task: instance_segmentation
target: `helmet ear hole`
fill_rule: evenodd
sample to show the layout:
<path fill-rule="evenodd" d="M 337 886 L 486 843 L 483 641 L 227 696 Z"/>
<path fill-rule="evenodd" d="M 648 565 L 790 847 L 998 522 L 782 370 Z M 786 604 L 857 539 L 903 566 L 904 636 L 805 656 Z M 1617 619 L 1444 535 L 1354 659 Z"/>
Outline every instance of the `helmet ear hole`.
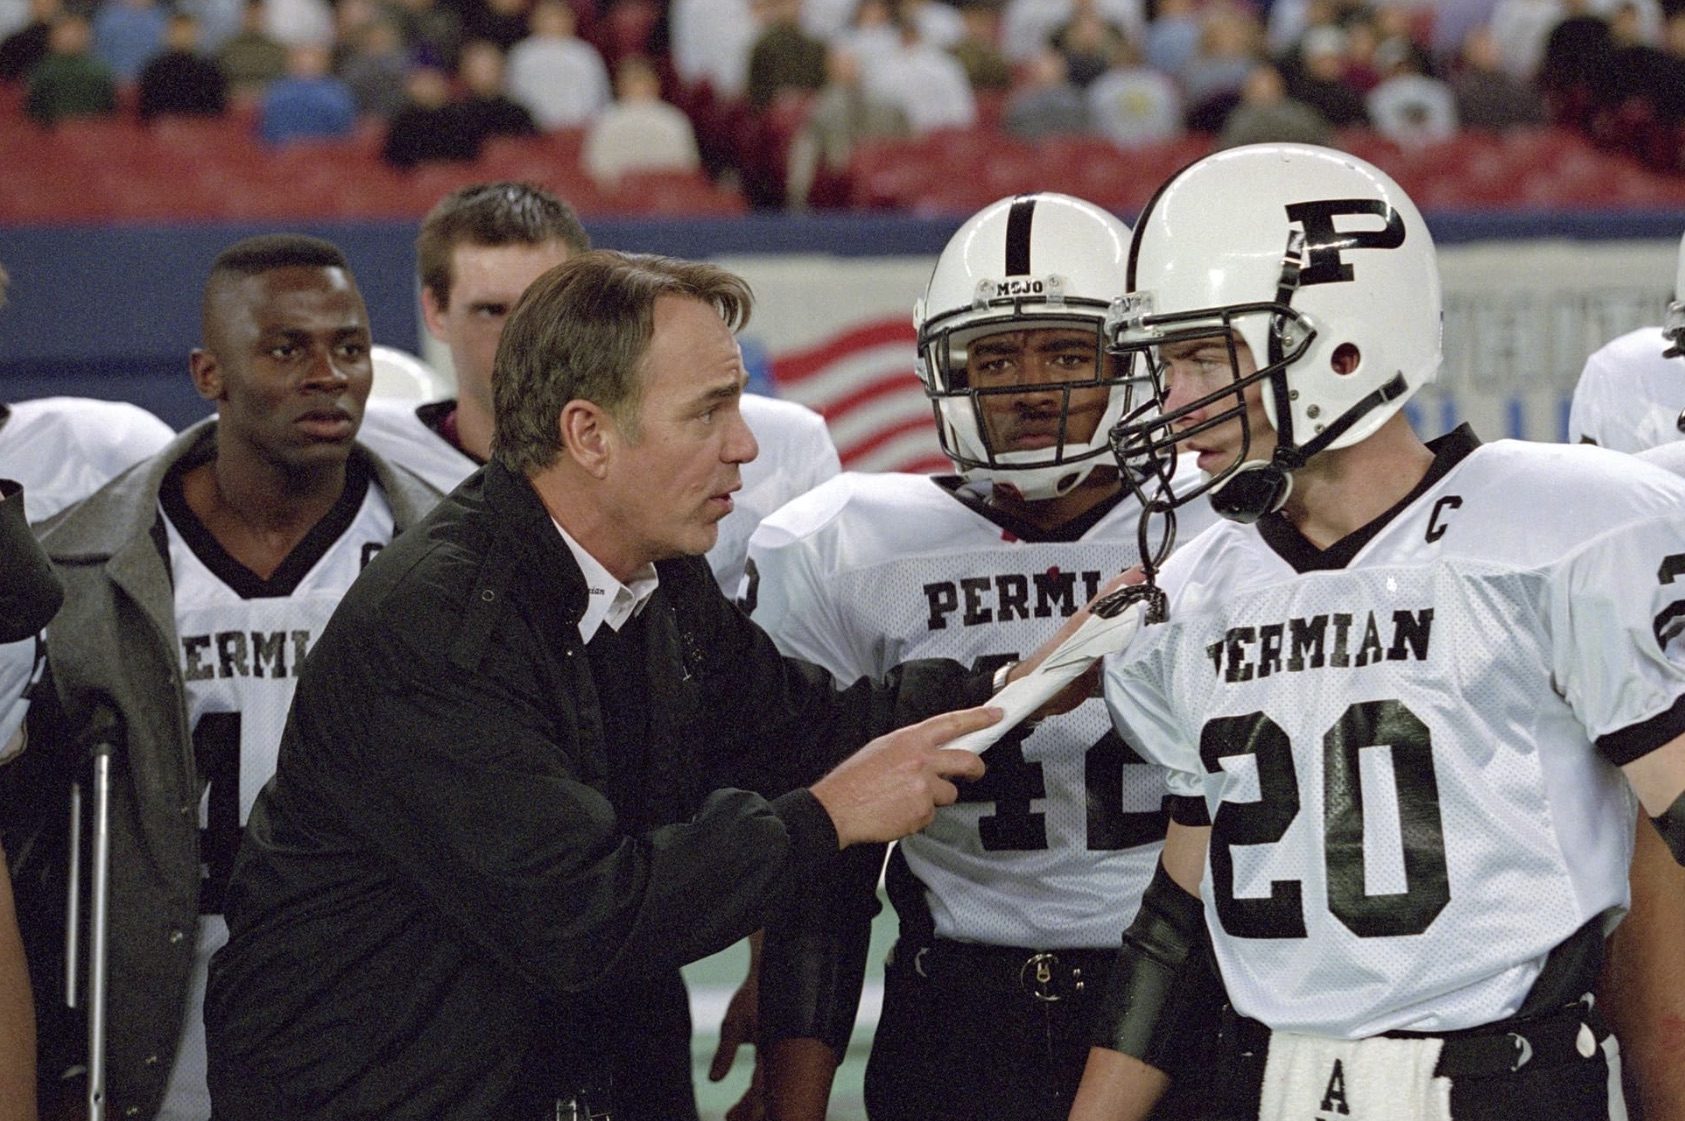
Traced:
<path fill-rule="evenodd" d="M 1334 373 L 1344 376 L 1355 372 L 1361 364 L 1362 356 L 1360 349 L 1354 343 L 1346 342 L 1338 345 L 1333 352 L 1330 359 L 1330 366 Z"/>

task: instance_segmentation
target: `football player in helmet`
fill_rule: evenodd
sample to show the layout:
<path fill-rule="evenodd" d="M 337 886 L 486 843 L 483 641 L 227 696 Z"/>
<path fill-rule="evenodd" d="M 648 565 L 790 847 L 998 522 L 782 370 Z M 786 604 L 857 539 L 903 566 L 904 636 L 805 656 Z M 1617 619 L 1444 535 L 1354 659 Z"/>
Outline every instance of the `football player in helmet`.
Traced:
<path fill-rule="evenodd" d="M 1572 442 L 1592 443 L 1622 451 L 1640 452 L 1685 440 L 1685 367 L 1680 360 L 1685 339 L 1685 240 L 1682 239 L 1674 301 L 1670 302 L 1663 327 L 1646 326 L 1619 336 L 1591 354 L 1584 365 L 1570 404 L 1568 439 Z"/>
<path fill-rule="evenodd" d="M 1109 213 L 1070 195 L 1041 193 L 1000 200 L 965 222 L 942 251 L 917 310 L 918 370 L 935 409 L 941 444 L 958 473 L 945 477 L 848 473 L 821 485 L 764 521 L 750 543 L 753 616 L 786 651 L 823 665 L 841 679 L 883 672 L 904 658 L 934 655 L 1004 671 L 1128 563 L 1136 551 L 1140 506 L 1120 482 L 1106 436 L 1126 407 L 1125 366 L 1106 356 L 1102 329 L 1109 305 L 1122 290 L 1130 230 Z M 988 774 L 890 855 L 886 881 L 900 923 L 866 1076 L 867 1109 L 873 1119 L 1048 1121 L 1065 1118 L 1088 1049 L 1093 1003 L 1139 895 L 1153 872 L 1164 830 L 1162 777 L 1113 731 L 1097 698 L 1064 714 L 1021 727 L 987 750 Z M 769 1117 L 823 1118 L 835 1068 L 853 1027 L 883 851 L 880 847 L 808 890 L 798 905 L 769 925 L 762 959 L 761 1020 Z"/>
<path fill-rule="evenodd" d="M 1175 507 L 1205 493 L 1229 519 L 1182 546 L 1157 573 L 1169 614 L 1106 664 L 1104 694 L 1120 733 L 1170 770 L 1171 818 L 1160 866 L 1128 931 L 1072 1118 L 1142 1117 L 1178 1058 L 1212 1021 L 1197 982 L 1214 960 L 1227 998 L 1209 1079 L 1212 1118 L 1501 1119 L 1543 1116 L 1622 1117 L 1618 1050 L 1590 1000 L 1605 935 L 1626 910 L 1635 793 L 1678 858 L 1685 853 L 1685 651 L 1675 620 L 1685 609 L 1675 572 L 1685 565 L 1685 483 L 1663 471 L 1599 449 L 1508 441 L 1482 445 L 1466 426 L 1424 444 L 1401 407 L 1440 364 L 1440 296 L 1434 244 L 1416 207 L 1382 171 L 1341 151 L 1272 143 L 1219 151 L 1171 177 L 1142 212 L 1130 250 L 1129 290 L 1111 324 L 1118 355 L 1139 365 L 1153 392 L 1113 434 L 1130 479 L 1155 501 Z M 1172 449 L 1196 453 L 1203 476 L 1172 471 Z"/>

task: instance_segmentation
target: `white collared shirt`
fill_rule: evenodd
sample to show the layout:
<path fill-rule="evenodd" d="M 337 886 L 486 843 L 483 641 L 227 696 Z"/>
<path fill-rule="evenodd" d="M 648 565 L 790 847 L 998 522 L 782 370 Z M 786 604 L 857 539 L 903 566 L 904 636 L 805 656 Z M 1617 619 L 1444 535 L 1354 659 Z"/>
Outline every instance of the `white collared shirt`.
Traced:
<path fill-rule="evenodd" d="M 660 583 L 654 564 L 647 564 L 633 574 L 630 584 L 622 584 L 556 521 L 552 520 L 579 565 L 588 588 L 588 597 L 585 610 L 578 624 L 582 641 L 588 643 L 604 623 L 616 632 L 630 619 L 639 613 Z"/>

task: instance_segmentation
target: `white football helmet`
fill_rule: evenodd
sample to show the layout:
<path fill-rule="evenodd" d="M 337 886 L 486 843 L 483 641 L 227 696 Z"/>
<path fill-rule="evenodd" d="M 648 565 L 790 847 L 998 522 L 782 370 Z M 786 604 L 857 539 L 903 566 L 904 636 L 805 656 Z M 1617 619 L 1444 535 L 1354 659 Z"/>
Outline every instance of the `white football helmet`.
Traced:
<path fill-rule="evenodd" d="M 913 317 L 918 334 L 918 372 L 934 408 L 942 449 L 964 478 L 989 480 L 1034 501 L 1062 495 L 1075 487 L 1098 466 L 1108 466 L 1108 432 L 1127 409 L 1127 392 L 1120 362 L 1107 356 L 1103 331 L 1108 307 L 1123 290 L 1130 228 L 1102 208 L 1068 195 L 1042 192 L 999 200 L 967 220 L 944 247 Z M 1033 393 L 1026 393 L 1024 382 L 978 387 L 971 378 L 973 343 L 1004 332 L 1073 327 L 1094 334 L 1093 359 L 1069 363 L 1078 376 L 1071 381 L 1036 381 Z M 1049 413 L 1048 446 L 1015 449 L 993 446 L 985 403 L 1002 396 L 1027 402 L 1034 396 Z M 1069 431 L 1073 391 L 1107 388 L 1105 409 L 1095 429 L 1082 440 Z"/>
<path fill-rule="evenodd" d="M 1669 304 L 1663 330 L 1669 345 L 1663 352 L 1663 357 L 1679 357 L 1685 354 L 1685 238 L 1682 238 L 1678 263 L 1674 300 Z"/>
<path fill-rule="evenodd" d="M 1387 174 L 1350 154 L 1307 144 L 1257 144 L 1218 152 L 1190 165 L 1163 185 L 1139 218 L 1131 251 L 1127 294 L 1116 304 L 1108 329 L 1114 348 L 1151 376 L 1152 392 L 1112 434 L 1125 475 L 1141 484 L 1156 478 L 1157 501 L 1176 506 L 1208 491 L 1219 514 L 1247 522 L 1280 508 L 1291 491 L 1291 473 L 1323 450 L 1345 447 L 1366 439 L 1436 375 L 1441 362 L 1442 300 L 1434 243 L 1416 206 Z M 1224 339 L 1235 370 L 1234 339 L 1245 341 L 1259 369 L 1168 413 L 1158 347 L 1203 337 Z M 1171 488 L 1175 443 L 1239 417 L 1243 444 L 1233 463 L 1190 486 Z M 1277 439 L 1270 460 L 1246 462 L 1253 437 L 1247 426 L 1243 390 L 1256 382 Z"/>

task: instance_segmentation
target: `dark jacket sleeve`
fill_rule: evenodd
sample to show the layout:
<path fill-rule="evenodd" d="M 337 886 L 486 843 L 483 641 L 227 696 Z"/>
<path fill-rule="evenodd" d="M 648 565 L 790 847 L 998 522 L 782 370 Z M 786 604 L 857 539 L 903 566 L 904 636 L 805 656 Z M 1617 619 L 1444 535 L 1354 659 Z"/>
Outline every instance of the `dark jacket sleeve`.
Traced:
<path fill-rule="evenodd" d="M 705 565 L 698 562 L 684 570 L 686 606 L 679 619 L 680 640 L 688 663 L 694 663 L 712 710 L 714 778 L 717 782 L 773 794 L 813 782 L 842 759 L 877 736 L 938 714 L 985 703 L 992 694 L 990 677 L 947 659 L 916 660 L 901 664 L 880 679 L 862 678 L 850 683 L 836 683 L 828 671 L 800 659 L 781 654 L 767 633 L 716 591 L 693 597 L 689 583 L 709 579 Z"/>

